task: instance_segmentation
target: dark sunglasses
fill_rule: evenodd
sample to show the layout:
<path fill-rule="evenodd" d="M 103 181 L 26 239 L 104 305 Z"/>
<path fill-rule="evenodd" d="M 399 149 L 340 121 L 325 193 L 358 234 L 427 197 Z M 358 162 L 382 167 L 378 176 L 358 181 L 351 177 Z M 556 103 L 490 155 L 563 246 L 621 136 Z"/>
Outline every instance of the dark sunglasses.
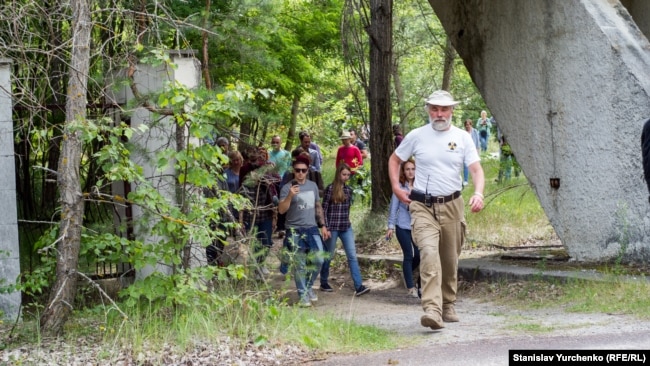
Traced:
<path fill-rule="evenodd" d="M 294 168 L 294 172 L 299 173 L 306 173 L 308 172 L 308 168 L 300 169 L 302 168 Z"/>

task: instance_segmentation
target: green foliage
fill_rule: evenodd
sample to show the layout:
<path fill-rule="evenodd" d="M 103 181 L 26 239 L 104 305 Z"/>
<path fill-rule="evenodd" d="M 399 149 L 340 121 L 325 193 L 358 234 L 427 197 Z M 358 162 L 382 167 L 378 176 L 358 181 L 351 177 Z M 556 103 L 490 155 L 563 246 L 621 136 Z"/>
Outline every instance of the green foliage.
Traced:
<path fill-rule="evenodd" d="M 359 204 L 368 205 L 371 201 L 371 186 L 372 184 L 370 167 L 370 162 L 367 162 L 357 170 L 354 176 L 352 176 L 348 184 L 353 190 L 354 202 L 359 202 Z"/>
<path fill-rule="evenodd" d="M 267 292 L 249 291 L 242 294 L 242 288 L 233 284 L 233 287 L 223 287 L 219 294 L 210 294 L 208 298 L 197 301 L 191 308 L 180 306 L 173 309 L 152 304 L 146 304 L 132 309 L 128 315 L 129 325 L 124 327 L 125 319 L 116 313 L 112 313 L 100 328 L 107 342 L 114 343 L 126 342 L 135 352 L 167 344 L 182 350 L 193 345 L 197 339 L 212 339 L 216 341 L 226 337 L 234 339 L 242 348 L 249 342 L 253 342 L 259 347 L 273 346 L 274 342 L 299 344 L 307 348 L 316 348 L 325 352 L 348 352 L 389 349 L 393 348 L 396 342 L 404 342 L 393 334 L 370 326 L 363 326 L 326 314 L 319 314 L 288 306 L 284 301 L 276 299 Z"/>
<path fill-rule="evenodd" d="M 34 248 L 38 253 L 38 257 L 40 261 L 39 265 L 34 267 L 32 271 L 28 272 L 22 273 L 20 280 L 17 285 L 17 289 L 23 292 L 29 296 L 39 296 L 44 294 L 44 290 L 49 288 L 54 281 L 55 277 L 56 263 L 56 252 L 53 246 L 58 242 L 58 227 L 52 227 L 34 244 Z"/>
<path fill-rule="evenodd" d="M 242 278 L 243 268 L 227 268 L 227 276 L 211 268 L 189 269 L 184 253 L 190 243 L 206 246 L 225 235 L 222 229 L 210 224 L 224 221 L 224 214 L 231 206 L 240 210 L 246 203 L 245 199 L 220 189 L 222 168 L 228 159 L 219 148 L 206 144 L 194 144 L 189 141 L 201 141 L 216 133 L 215 119 L 222 120 L 237 118 L 241 115 L 240 108 L 242 101 L 269 96 L 271 91 L 255 89 L 241 83 L 229 85 L 203 99 L 199 94 L 176 83 L 169 83 L 158 96 L 156 108 L 173 112 L 173 121 L 179 128 L 189 133 L 181 149 L 165 149 L 149 154 L 122 138 L 141 137 L 167 126 L 156 123 L 132 128 L 123 123 L 113 126 L 105 120 L 71 123 L 70 128 L 78 134 L 86 145 L 105 141 L 92 156 L 105 173 L 97 179 L 97 185 L 86 195 L 103 203 L 128 204 L 138 207 L 141 212 L 137 222 L 130 223 L 145 239 L 128 239 L 119 234 L 119 230 L 97 231 L 83 230 L 80 256 L 90 263 L 128 263 L 137 271 L 162 264 L 171 270 L 170 277 L 155 273 L 125 290 L 128 306 L 135 306 L 140 299 L 172 305 L 189 304 L 206 292 L 205 278 L 229 276 Z M 39 294 L 52 283 L 56 261 L 53 250 L 58 240 L 58 228 L 51 228 L 35 246 L 41 253 L 41 264 L 30 273 L 24 274 L 20 287 L 27 293 Z M 126 197 L 113 196 L 101 193 L 114 182 L 129 181 L 134 187 Z M 154 178 L 145 175 L 145 169 L 134 162 L 133 154 L 147 156 L 157 169 Z M 150 60 L 153 64 L 170 66 L 171 61 L 164 52 L 152 52 Z M 177 186 L 173 196 L 156 186 L 157 178 Z M 205 189 L 218 194 L 203 196 Z M 172 179 L 166 178 L 168 172 L 173 172 Z"/>

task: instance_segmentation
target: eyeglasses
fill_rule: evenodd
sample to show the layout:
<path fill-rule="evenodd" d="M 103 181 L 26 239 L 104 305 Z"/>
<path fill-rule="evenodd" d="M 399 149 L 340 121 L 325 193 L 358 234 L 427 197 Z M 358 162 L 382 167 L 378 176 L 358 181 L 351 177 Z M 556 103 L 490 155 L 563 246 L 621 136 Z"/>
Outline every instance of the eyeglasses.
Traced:
<path fill-rule="evenodd" d="M 302 168 L 294 168 L 294 172 L 299 173 L 306 173 L 308 172 L 308 168 L 300 169 Z"/>

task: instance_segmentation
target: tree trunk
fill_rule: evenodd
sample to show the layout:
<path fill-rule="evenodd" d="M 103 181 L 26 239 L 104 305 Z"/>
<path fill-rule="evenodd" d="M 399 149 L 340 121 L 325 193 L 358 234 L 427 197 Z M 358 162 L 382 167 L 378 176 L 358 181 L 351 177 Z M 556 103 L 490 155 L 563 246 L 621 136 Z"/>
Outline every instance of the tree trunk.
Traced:
<path fill-rule="evenodd" d="M 397 105 L 399 118 L 399 123 L 404 131 L 404 124 L 406 120 L 408 115 L 407 110 L 405 107 L 405 98 L 401 80 L 399 73 L 399 62 L 394 54 L 393 56 L 394 60 L 393 61 L 391 70 L 393 79 L 393 83 Z M 393 150 L 395 147 L 393 145 Z M 391 141 L 394 142 L 394 140 Z"/>
<path fill-rule="evenodd" d="M 206 0 L 205 11 L 205 16 L 203 24 L 202 39 L 202 47 L 203 45 L 202 54 L 202 72 L 205 84 L 207 90 L 212 90 L 212 84 L 209 69 L 209 49 L 208 45 L 209 37 L 207 30 L 210 13 L 211 0 Z"/>
<path fill-rule="evenodd" d="M 370 64 L 369 103 L 371 134 L 370 142 L 370 149 L 373 155 L 371 168 L 372 186 L 372 202 L 371 209 L 375 212 L 386 211 L 392 191 L 388 178 L 388 159 L 392 151 L 391 118 L 390 78 L 392 66 L 392 0 L 371 0 L 371 20 L 369 29 L 370 49 Z"/>
<path fill-rule="evenodd" d="M 285 143 L 284 149 L 288 151 L 292 151 L 293 142 L 296 136 L 297 118 L 299 109 L 300 101 L 300 96 L 296 95 L 295 94 L 292 102 L 291 113 L 291 117 L 290 124 Z"/>
<path fill-rule="evenodd" d="M 454 48 L 449 37 L 447 37 L 447 42 L 446 42 L 444 63 L 443 76 L 441 89 L 448 91 L 450 90 L 451 81 L 453 74 L 453 70 L 454 60 L 456 56 L 456 53 Z"/>
<path fill-rule="evenodd" d="M 86 92 L 89 68 L 91 23 L 89 7 L 89 0 L 71 0 L 73 12 L 73 39 L 66 106 L 66 124 L 63 137 L 61 157 L 59 161 L 58 182 L 61 198 L 61 215 L 57 259 L 56 279 L 51 291 L 47 305 L 41 317 L 41 327 L 46 334 L 60 334 L 72 310 L 76 291 L 78 259 L 80 247 L 81 231 L 83 223 L 84 203 L 80 184 L 79 171 L 82 152 L 82 143 L 73 125 L 85 122 L 86 114 L 87 96 Z"/>

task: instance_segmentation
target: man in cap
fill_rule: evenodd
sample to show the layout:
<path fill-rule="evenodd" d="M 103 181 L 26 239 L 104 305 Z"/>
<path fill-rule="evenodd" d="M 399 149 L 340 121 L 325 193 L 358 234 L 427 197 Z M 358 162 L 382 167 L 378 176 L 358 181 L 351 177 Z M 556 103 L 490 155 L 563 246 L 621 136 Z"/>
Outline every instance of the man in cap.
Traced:
<path fill-rule="evenodd" d="M 337 153 L 335 164 L 337 169 L 341 163 L 347 164 L 350 168 L 353 174 L 363 164 L 363 160 L 362 155 L 360 151 L 357 147 L 352 144 L 352 139 L 351 134 L 347 131 L 343 131 L 340 137 L 341 142 L 342 141 L 343 145 L 338 148 Z"/>
<path fill-rule="evenodd" d="M 476 189 L 468 203 L 472 212 L 479 212 L 483 207 L 484 174 L 476 148 L 470 136 L 466 131 L 451 125 L 453 109 L 459 102 L 454 100 L 449 92 L 441 90 L 433 93 L 424 101 L 430 123 L 409 132 L 389 159 L 389 176 L 393 192 L 399 200 L 409 205 L 411 217 L 413 239 L 420 252 L 420 272 L 422 287 L 422 306 L 425 313 L 421 318 L 421 325 L 435 329 L 445 328 L 443 322 L 455 322 L 459 320 L 454 307 L 456 302 L 458 261 L 465 234 L 464 200 L 461 196 L 462 182 L 460 173 L 464 164 L 468 166 Z M 417 168 L 415 174 L 414 189 L 409 193 L 399 188 L 399 172 L 400 164 L 414 156 Z"/>

